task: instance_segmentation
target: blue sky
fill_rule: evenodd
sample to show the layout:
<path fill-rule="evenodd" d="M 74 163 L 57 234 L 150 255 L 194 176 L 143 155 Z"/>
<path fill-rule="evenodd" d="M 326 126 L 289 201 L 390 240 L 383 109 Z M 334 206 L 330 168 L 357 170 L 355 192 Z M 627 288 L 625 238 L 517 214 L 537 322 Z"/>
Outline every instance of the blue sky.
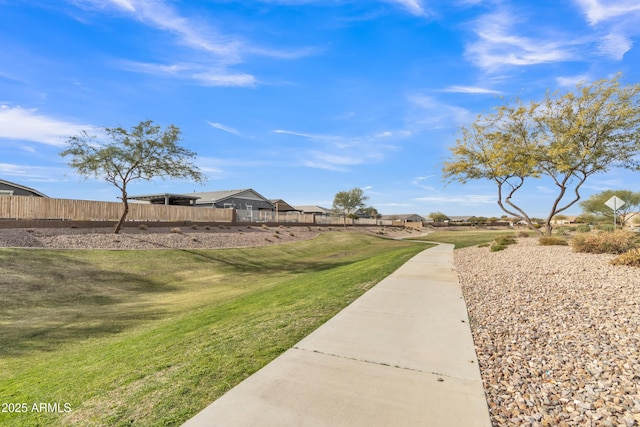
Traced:
<path fill-rule="evenodd" d="M 206 184 L 159 180 L 132 183 L 129 194 L 205 191 L 252 188 L 267 198 L 281 198 L 295 205 L 315 204 L 330 207 L 336 192 L 360 186 L 369 198 L 368 202 L 384 214 L 444 212 L 449 215 L 503 215 L 496 202 L 496 187 L 489 181 L 444 185 L 440 170 L 459 128 L 507 99 L 540 100 L 547 90 L 567 92 L 579 82 L 589 82 L 623 72 L 623 84 L 640 82 L 640 4 L 635 0 L 497 1 L 487 0 L 181 0 L 0 0 L 0 178 L 31 186 L 51 197 L 116 201 L 117 190 L 103 181 L 79 178 L 59 155 L 68 137 L 98 127 L 131 127 L 143 120 L 179 127 L 183 133 L 183 145 L 198 153 L 197 164 L 209 179 Z M 640 174 L 617 170 L 590 178 L 583 196 L 606 189 L 640 189 Z M 533 181 L 518 200 L 533 217 L 547 214 L 554 188 L 546 181 Z"/>

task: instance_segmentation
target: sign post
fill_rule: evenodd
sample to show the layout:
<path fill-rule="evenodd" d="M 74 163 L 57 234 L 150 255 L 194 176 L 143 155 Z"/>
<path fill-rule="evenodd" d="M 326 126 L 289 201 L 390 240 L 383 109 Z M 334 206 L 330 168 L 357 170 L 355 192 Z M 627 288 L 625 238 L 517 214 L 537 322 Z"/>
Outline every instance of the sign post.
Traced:
<path fill-rule="evenodd" d="M 606 205 L 612 209 L 613 209 L 614 219 L 614 232 L 616 228 L 616 214 L 618 209 L 622 207 L 625 203 L 626 202 L 622 200 L 615 195 L 605 202 Z"/>

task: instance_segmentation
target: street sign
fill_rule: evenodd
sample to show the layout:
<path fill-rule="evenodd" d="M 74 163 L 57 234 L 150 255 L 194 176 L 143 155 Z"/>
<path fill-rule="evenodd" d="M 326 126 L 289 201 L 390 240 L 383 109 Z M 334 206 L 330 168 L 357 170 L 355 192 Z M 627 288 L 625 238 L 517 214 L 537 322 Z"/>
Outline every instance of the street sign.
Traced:
<path fill-rule="evenodd" d="M 613 196 L 608 200 L 604 203 L 613 210 L 613 221 L 614 231 L 616 227 L 616 214 L 618 209 L 622 207 L 625 203 L 624 201 L 616 196 Z"/>
<path fill-rule="evenodd" d="M 607 206 L 614 210 L 614 212 L 621 208 L 625 203 L 626 202 L 616 196 L 614 196 L 605 202 Z"/>

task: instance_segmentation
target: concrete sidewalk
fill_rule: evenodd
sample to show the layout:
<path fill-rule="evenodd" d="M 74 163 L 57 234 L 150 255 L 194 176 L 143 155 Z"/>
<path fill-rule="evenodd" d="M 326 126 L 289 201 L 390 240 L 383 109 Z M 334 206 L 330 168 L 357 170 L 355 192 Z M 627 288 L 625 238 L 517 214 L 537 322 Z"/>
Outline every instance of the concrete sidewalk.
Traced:
<path fill-rule="evenodd" d="M 441 244 L 417 255 L 295 346 L 231 390 L 183 425 L 187 427 L 206 426 L 224 427 L 255 426 L 398 426 L 455 427 L 491 426 L 487 405 L 468 321 L 466 307 L 453 266 L 453 245 Z"/>

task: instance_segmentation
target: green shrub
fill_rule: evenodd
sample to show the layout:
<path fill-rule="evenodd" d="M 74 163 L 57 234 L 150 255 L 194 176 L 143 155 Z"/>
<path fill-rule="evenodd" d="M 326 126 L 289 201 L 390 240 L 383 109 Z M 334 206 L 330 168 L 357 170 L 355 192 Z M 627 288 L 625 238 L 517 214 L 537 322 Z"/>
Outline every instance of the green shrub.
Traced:
<path fill-rule="evenodd" d="M 503 250 L 507 248 L 507 246 L 503 244 L 495 243 L 491 245 L 490 250 L 491 252 L 495 252 Z"/>
<path fill-rule="evenodd" d="M 614 231 L 614 227 L 613 224 L 599 224 L 596 228 L 599 230 L 607 232 L 612 232 Z"/>
<path fill-rule="evenodd" d="M 506 234 L 508 235 L 496 236 L 494 240 L 496 244 L 501 245 L 507 246 L 508 245 L 514 244 L 516 243 L 516 239 L 515 235 L 511 234 Z"/>
<path fill-rule="evenodd" d="M 576 231 L 582 233 L 590 232 L 591 231 L 591 227 L 589 225 L 585 224 L 582 224 L 576 227 Z"/>
<path fill-rule="evenodd" d="M 501 235 L 494 238 L 494 243 L 490 247 L 490 251 L 493 252 L 504 250 L 508 245 L 515 244 L 517 240 L 515 234 L 509 234 L 505 235 Z"/>
<path fill-rule="evenodd" d="M 555 245 L 564 246 L 568 245 L 568 243 L 565 239 L 561 237 L 549 236 L 546 236 L 539 238 L 539 245 L 546 246 L 551 246 Z"/>
<path fill-rule="evenodd" d="M 556 229 L 556 231 L 557 235 L 562 236 L 570 236 L 568 235 L 572 232 L 574 232 L 578 229 L 576 227 L 570 226 L 563 226 Z"/>
<path fill-rule="evenodd" d="M 491 245 L 488 243 L 480 243 L 482 244 L 478 244 L 477 247 L 481 248 L 484 247 L 488 247 Z"/>
<path fill-rule="evenodd" d="M 616 265 L 623 265 L 627 266 L 640 267 L 640 248 L 636 248 L 628 251 L 622 254 L 611 260 L 611 264 Z"/>
<path fill-rule="evenodd" d="M 603 232 L 591 234 L 578 234 L 572 239 L 571 244 L 575 252 L 596 253 L 622 254 L 636 247 L 637 245 L 637 237 L 633 232 L 625 231 L 618 231 L 614 232 Z"/>

